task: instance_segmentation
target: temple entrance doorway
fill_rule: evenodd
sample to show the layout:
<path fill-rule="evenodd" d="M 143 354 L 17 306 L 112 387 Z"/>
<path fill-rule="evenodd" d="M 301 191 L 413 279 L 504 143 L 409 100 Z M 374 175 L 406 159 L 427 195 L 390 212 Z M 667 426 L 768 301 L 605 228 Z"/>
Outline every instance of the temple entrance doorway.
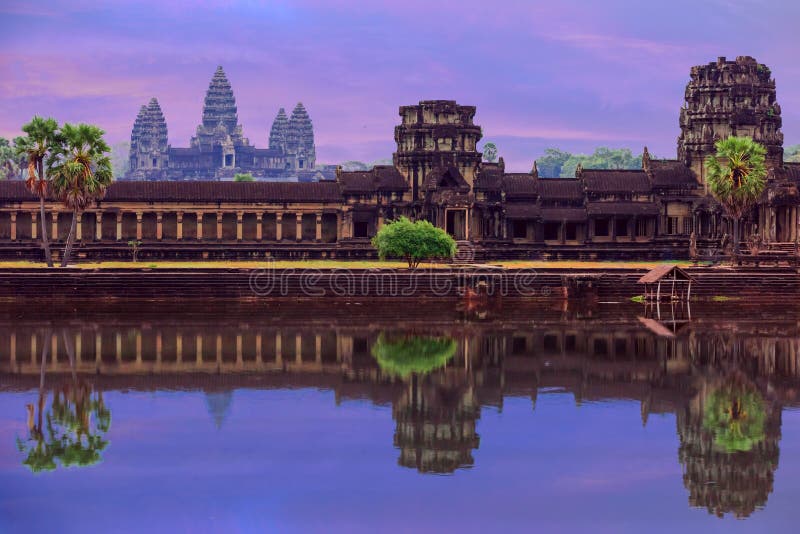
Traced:
<path fill-rule="evenodd" d="M 455 240 L 463 240 L 467 238 L 466 233 L 466 209 L 451 209 L 446 211 L 446 230 Z"/>
<path fill-rule="evenodd" d="M 792 208 L 785 206 L 776 207 L 775 214 L 775 237 L 778 242 L 788 242 L 793 241 L 792 229 L 793 225 Z"/>

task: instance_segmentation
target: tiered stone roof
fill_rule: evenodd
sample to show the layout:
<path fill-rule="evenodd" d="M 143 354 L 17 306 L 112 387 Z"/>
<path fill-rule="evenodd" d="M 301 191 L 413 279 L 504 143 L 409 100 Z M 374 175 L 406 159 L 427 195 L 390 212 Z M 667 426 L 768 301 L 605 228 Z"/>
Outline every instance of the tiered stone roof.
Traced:
<path fill-rule="evenodd" d="M 288 119 L 286 114 L 284 108 L 280 108 L 274 120 L 270 131 L 269 140 L 269 145 L 270 149 L 285 151 L 288 126 Z"/>
<path fill-rule="evenodd" d="M 148 104 L 141 107 L 134 124 L 131 136 L 131 145 L 129 155 L 130 167 L 132 171 L 139 169 L 157 169 L 166 165 L 165 157 L 168 149 L 168 136 L 167 125 L 162 111 L 156 98 L 151 98 Z M 156 165 L 152 164 L 155 159 Z"/>
<path fill-rule="evenodd" d="M 202 123 L 205 128 L 214 128 L 221 123 L 230 135 L 234 132 L 238 124 L 237 108 L 233 91 L 224 71 L 222 66 L 218 66 L 211 80 L 205 97 L 203 109 Z"/>

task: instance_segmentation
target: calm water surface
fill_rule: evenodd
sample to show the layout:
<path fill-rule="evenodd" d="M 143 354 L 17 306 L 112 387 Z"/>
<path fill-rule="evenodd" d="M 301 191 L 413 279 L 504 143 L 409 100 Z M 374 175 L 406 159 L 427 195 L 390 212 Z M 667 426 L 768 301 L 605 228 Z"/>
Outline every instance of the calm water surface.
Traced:
<path fill-rule="evenodd" d="M 727 304 L 689 310 L 610 304 L 584 308 L 508 305 L 469 311 L 447 303 L 416 305 L 251 305 L 211 302 L 170 305 L 124 304 L 50 308 L 10 304 L 0 314 L 0 532 L 486 531 L 490 527 L 512 531 L 575 532 L 794 532 L 800 488 L 800 312 L 781 307 L 744 308 Z"/>

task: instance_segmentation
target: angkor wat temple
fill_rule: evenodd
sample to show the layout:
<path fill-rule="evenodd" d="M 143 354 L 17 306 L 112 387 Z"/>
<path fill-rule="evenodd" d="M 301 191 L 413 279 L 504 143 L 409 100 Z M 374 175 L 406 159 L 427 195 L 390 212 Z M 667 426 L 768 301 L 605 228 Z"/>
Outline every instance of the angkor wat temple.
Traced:
<path fill-rule="evenodd" d="M 282 107 L 273 122 L 269 137 L 269 148 L 263 149 L 256 148 L 243 136 L 242 127 L 238 122 L 236 101 L 230 84 L 221 66 L 214 73 L 205 97 L 201 122 L 188 148 L 175 148 L 168 145 L 167 125 L 158 101 L 154 98 L 140 109 L 132 129 L 128 172 L 124 178 L 130 180 L 209 180 L 231 178 L 237 173 L 248 173 L 258 178 L 284 178 L 312 176 L 316 158 L 312 123 L 302 103 L 297 103 L 289 119 Z"/>
<path fill-rule="evenodd" d="M 707 194 L 703 160 L 715 152 L 714 141 L 733 135 L 749 135 L 768 149 L 768 189 L 744 223 L 743 240 L 754 234 L 775 247 L 797 242 L 800 164 L 783 162 L 781 114 L 770 69 L 748 56 L 692 67 L 680 115 L 677 159 L 654 159 L 645 148 L 641 170 L 577 169 L 574 179 L 539 178 L 535 161 L 529 173 L 507 173 L 501 157 L 498 163 L 484 163 L 477 146 L 482 134 L 474 119 L 476 108 L 441 99 L 400 107 L 400 123 L 395 129 L 396 150 L 392 164 L 358 172 L 337 171 L 335 180 L 301 183 L 182 181 L 119 182 L 112 185 L 104 199 L 82 214 L 78 228 L 79 258 L 128 257 L 127 240 L 141 239 L 143 258 L 365 257 L 375 255 L 369 241 L 384 222 L 405 215 L 429 220 L 461 241 L 469 241 L 479 258 L 674 258 L 687 257 L 692 233 L 701 251 L 715 249 L 733 231 L 720 206 Z M 211 83 L 201 124 L 188 150 L 166 146 L 166 127 L 156 101 L 143 109 L 133 131 L 132 174 L 143 179 L 158 176 L 180 179 L 203 175 L 202 169 L 215 168 L 215 178 L 244 170 L 260 176 L 314 165 L 313 133 L 306 112 L 299 106 L 288 120 L 280 112 L 270 134 L 270 149 L 255 149 L 242 135 L 230 86 L 220 69 Z M 0 254 L 4 257 L 40 257 L 36 237 L 37 203 L 21 182 L 0 182 Z M 56 241 L 66 239 L 72 214 L 54 202 L 48 216 Z"/>

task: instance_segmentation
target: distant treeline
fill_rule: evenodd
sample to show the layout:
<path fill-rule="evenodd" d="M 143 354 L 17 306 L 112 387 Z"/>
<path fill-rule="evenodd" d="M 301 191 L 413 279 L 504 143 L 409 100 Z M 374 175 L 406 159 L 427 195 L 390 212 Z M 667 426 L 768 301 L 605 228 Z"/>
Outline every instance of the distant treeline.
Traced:
<path fill-rule="evenodd" d="M 630 149 L 610 149 L 606 147 L 598 147 L 592 155 L 580 154 L 574 154 L 554 148 L 547 148 L 544 156 L 536 159 L 539 176 L 552 178 L 559 177 L 574 177 L 576 168 L 579 163 L 585 168 L 606 169 L 640 169 L 642 164 L 642 154 L 634 155 Z M 800 144 L 787 146 L 784 155 L 784 162 L 800 162 Z"/>
<path fill-rule="evenodd" d="M 392 165 L 394 161 L 390 158 L 376 160 L 368 163 L 366 163 L 361 161 L 353 160 L 346 161 L 339 164 L 342 168 L 343 171 L 364 171 L 371 170 L 374 166 L 381 165 Z"/>
<path fill-rule="evenodd" d="M 597 147 L 593 154 L 574 154 L 554 148 L 545 149 L 545 155 L 536 159 L 539 176 L 548 178 L 567 177 L 574 177 L 577 166 L 581 164 L 584 168 L 607 169 L 640 169 L 642 164 L 642 154 L 634 155 L 630 149 L 612 149 L 605 147 Z"/>

